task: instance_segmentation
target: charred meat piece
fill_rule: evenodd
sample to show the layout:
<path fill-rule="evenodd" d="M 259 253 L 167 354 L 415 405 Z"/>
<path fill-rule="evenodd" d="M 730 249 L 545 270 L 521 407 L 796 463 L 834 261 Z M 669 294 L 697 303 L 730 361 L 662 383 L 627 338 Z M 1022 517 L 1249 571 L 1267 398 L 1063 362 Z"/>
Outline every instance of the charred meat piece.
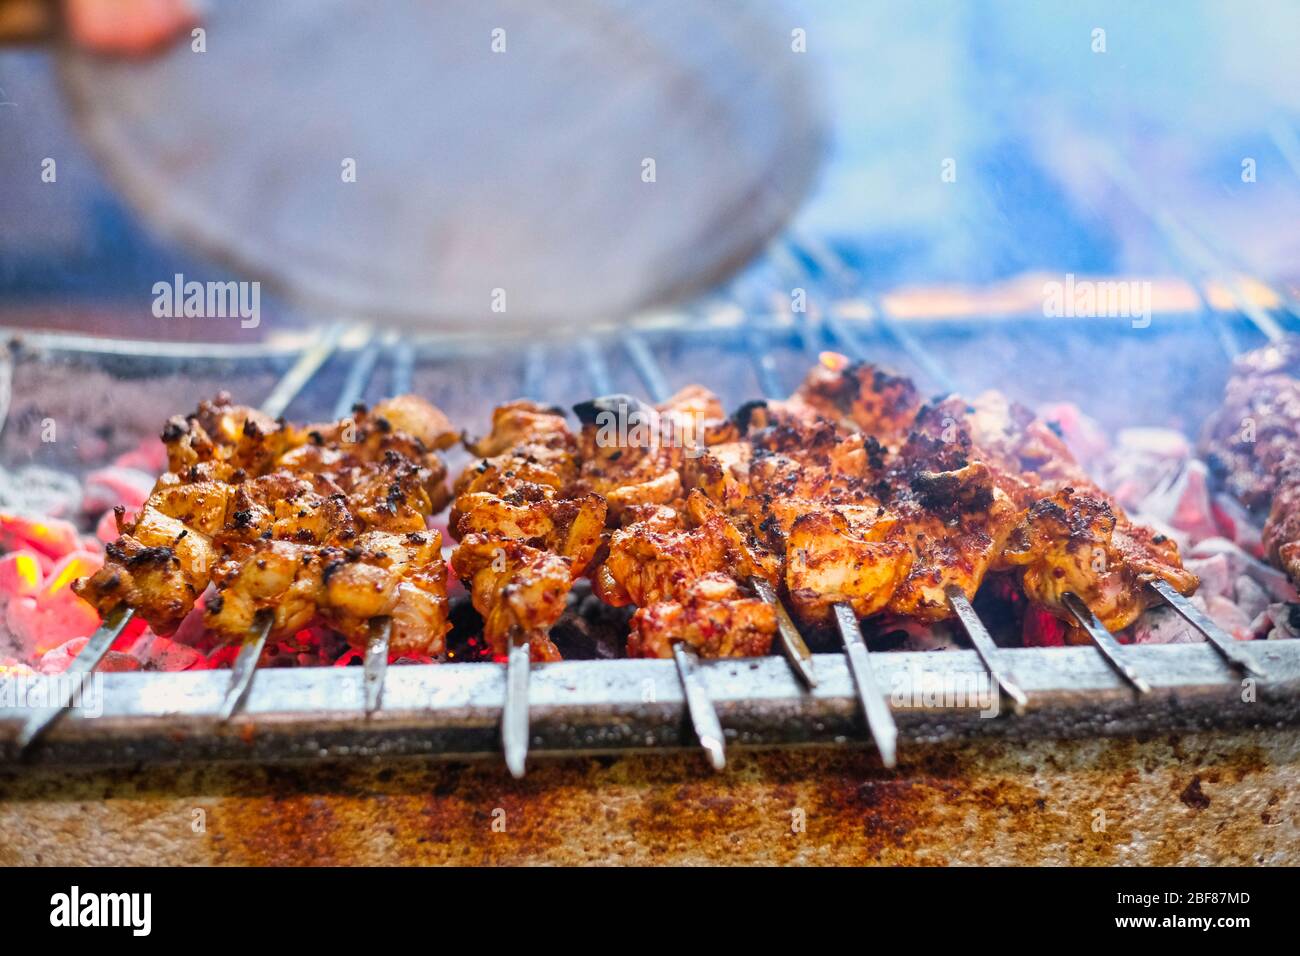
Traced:
<path fill-rule="evenodd" d="M 1002 557 L 1005 564 L 1021 569 L 1021 584 L 1029 599 L 1068 620 L 1060 598 L 1068 591 L 1077 594 L 1112 632 L 1129 626 L 1155 599 L 1145 586 L 1150 580 L 1163 579 L 1185 595 L 1194 592 L 1198 579 L 1182 567 L 1176 544 L 1149 529 L 1131 524 L 1101 495 L 1067 488 L 1032 505 L 1012 533 Z"/>
<path fill-rule="evenodd" d="M 703 656 L 712 658 L 761 656 L 769 653 L 777 627 L 775 610 L 759 598 L 744 594 L 735 580 L 725 574 L 708 573 L 695 580 L 681 596 L 681 601 L 661 601 L 639 608 L 631 618 L 627 652 L 630 657 L 672 657 L 672 641 L 687 641 Z"/>

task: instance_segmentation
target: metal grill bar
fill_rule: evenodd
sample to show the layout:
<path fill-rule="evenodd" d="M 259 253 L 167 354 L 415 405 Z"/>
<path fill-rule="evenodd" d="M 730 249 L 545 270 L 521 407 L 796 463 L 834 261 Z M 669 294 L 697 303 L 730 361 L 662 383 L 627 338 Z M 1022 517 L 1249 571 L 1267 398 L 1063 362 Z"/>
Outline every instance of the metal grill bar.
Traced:
<path fill-rule="evenodd" d="M 669 384 L 653 354 L 643 338 L 637 335 L 627 335 L 623 341 L 627 353 L 644 384 L 652 401 L 657 404 L 666 401 L 672 394 Z"/>

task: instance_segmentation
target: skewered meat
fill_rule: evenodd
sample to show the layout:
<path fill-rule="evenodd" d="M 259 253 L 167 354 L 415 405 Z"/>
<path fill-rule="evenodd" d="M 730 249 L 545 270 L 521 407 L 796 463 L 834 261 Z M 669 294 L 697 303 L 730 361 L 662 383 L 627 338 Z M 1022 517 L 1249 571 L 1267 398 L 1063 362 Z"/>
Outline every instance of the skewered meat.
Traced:
<path fill-rule="evenodd" d="M 760 599 L 742 594 L 736 581 L 724 574 L 712 572 L 703 575 L 690 584 L 678 601 L 658 601 L 639 608 L 631 618 L 627 652 L 630 657 L 672 657 L 672 641 L 687 641 L 704 657 L 759 656 L 769 654 L 776 631 L 776 616 L 773 608 Z"/>
<path fill-rule="evenodd" d="M 233 404 L 223 394 L 187 418 L 172 418 L 163 435 L 172 469 L 161 477 L 137 519 L 129 522 L 119 513 L 119 541 L 109 547 L 103 569 L 73 587 L 105 615 L 123 604 L 136 609 L 157 633 L 171 633 L 211 582 L 215 587 L 204 614 L 209 627 L 230 639 L 244 638 L 259 610 L 274 610 L 274 636 L 297 630 L 321 616 L 356 644 L 365 642 L 368 619 L 356 618 L 358 594 L 395 619 L 391 648 L 439 654 L 446 631 L 445 576 L 437 533 L 426 532 L 426 519 L 446 496 L 442 463 L 430 448 L 445 446 L 450 429 L 441 413 L 422 400 L 408 395 L 339 423 L 299 428 Z M 341 563 L 371 567 L 368 591 L 354 586 L 347 572 L 332 586 L 329 576 Z"/>
<path fill-rule="evenodd" d="M 1201 438 L 1201 449 L 1214 475 L 1231 494 L 1257 514 L 1265 514 L 1278 490 L 1284 464 L 1300 443 L 1300 337 L 1291 337 L 1240 356 L 1235 362 L 1221 408 L 1207 422 Z"/>
<path fill-rule="evenodd" d="M 1132 623 L 1155 600 L 1144 584 L 1158 578 L 1166 581 L 1182 593 L 1189 594 L 1196 589 L 1197 578 L 1181 567 L 1175 543 L 1147 528 L 1133 525 L 1100 496 L 1067 488 L 1032 505 L 1013 533 L 1002 558 L 1006 563 L 1022 568 L 1021 583 L 1028 598 L 1064 617 L 1061 599 L 1065 592 L 1076 593 L 1111 631 L 1120 630 Z"/>
<path fill-rule="evenodd" d="M 470 533 L 464 537 L 452 555 L 452 567 L 461 580 L 469 582 L 472 603 L 484 618 L 483 633 L 497 655 L 505 654 L 513 640 L 528 640 L 533 661 L 558 661 L 561 655 L 547 634 L 563 613 L 574 576 L 570 560 L 551 552 L 530 546 L 518 540 Z"/>
<path fill-rule="evenodd" d="M 576 487 L 576 441 L 559 411 L 520 400 L 497 408 L 493 415 L 493 430 L 487 437 L 467 444 L 472 451 L 490 455 L 464 471 L 457 481 L 450 525 L 461 542 L 452 556 L 452 567 L 469 588 L 472 602 L 484 619 L 484 636 L 497 655 L 505 654 L 512 642 L 528 640 L 533 660 L 556 660 L 560 654 L 546 634 L 564 611 L 567 593 L 599 550 L 606 521 L 606 503 L 601 497 Z"/>
<path fill-rule="evenodd" d="M 650 523 L 636 522 L 611 534 L 607 556 L 594 574 L 594 592 L 611 606 L 646 605 L 660 601 L 681 599 L 694 582 L 708 572 L 727 573 L 743 579 L 757 575 L 777 584 L 781 572 L 776 557 L 752 539 L 748 540 L 734 524 L 698 490 L 692 492 L 676 518 L 675 527 L 667 528 L 664 511 L 653 510 Z"/>
<path fill-rule="evenodd" d="M 1268 557 L 1300 585 L 1300 337 L 1292 337 L 1246 354 L 1236 360 L 1221 409 L 1207 422 L 1200 444 L 1213 474 L 1224 487 L 1257 514 L 1269 511 L 1262 538 Z"/>

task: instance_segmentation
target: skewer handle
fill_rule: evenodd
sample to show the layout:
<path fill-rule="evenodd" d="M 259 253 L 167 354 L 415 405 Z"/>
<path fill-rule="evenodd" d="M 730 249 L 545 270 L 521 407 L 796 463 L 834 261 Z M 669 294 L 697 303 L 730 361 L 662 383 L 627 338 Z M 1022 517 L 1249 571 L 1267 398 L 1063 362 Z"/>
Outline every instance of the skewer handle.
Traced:
<path fill-rule="evenodd" d="M 849 604 L 840 603 L 834 606 L 836 622 L 842 638 L 851 675 L 870 730 L 884 765 L 889 768 L 895 767 L 897 762 L 897 726 L 891 711 L 876 683 L 870 656 L 861 632 L 856 615 Z"/>
<path fill-rule="evenodd" d="M 1151 686 L 1125 659 L 1123 648 L 1116 639 L 1083 600 L 1073 593 L 1067 591 L 1062 597 L 1062 603 L 1088 635 L 1111 666 L 1140 694 L 1148 694 L 1151 690 Z"/>
<path fill-rule="evenodd" d="M 724 735 L 712 701 L 703 683 L 699 670 L 699 658 L 695 650 L 686 642 L 678 640 L 672 643 L 673 656 L 684 692 L 689 715 L 699 743 L 704 749 L 711 765 L 717 772 L 725 768 L 725 748 Z"/>
<path fill-rule="evenodd" d="M 1166 581 L 1154 580 L 1149 585 L 1172 609 L 1204 636 L 1209 643 L 1232 665 L 1247 673 L 1262 679 L 1267 677 L 1267 673 L 1253 661 L 1250 655 L 1239 646 L 1240 642 L 1227 633 Z"/>
<path fill-rule="evenodd" d="M 954 585 L 947 588 L 946 593 L 951 607 L 964 629 L 982 663 L 1003 694 L 1011 701 L 1016 714 L 1023 714 L 1028 704 L 1027 695 L 1011 678 L 1000 670 L 996 664 L 999 650 L 964 592 Z"/>
<path fill-rule="evenodd" d="M 530 737 L 528 696 L 531 665 L 531 655 L 529 641 L 522 641 L 511 645 L 507 660 L 507 674 L 506 697 L 503 711 L 502 740 L 506 764 L 513 777 L 520 779 L 524 778 Z"/>
<path fill-rule="evenodd" d="M 134 616 L 134 610 L 121 606 L 106 618 L 90 637 L 80 652 L 63 673 L 64 680 L 57 682 L 56 686 L 60 693 L 57 702 L 36 712 L 23 725 L 15 741 L 20 755 L 25 755 L 30 748 L 70 705 L 83 685 L 84 678 L 93 671 Z M 83 677 L 83 680 L 69 680 L 69 677 Z"/>
<path fill-rule="evenodd" d="M 762 600 L 774 608 L 778 625 L 778 640 L 782 651 L 794 672 L 809 689 L 818 685 L 814 671 L 812 654 L 771 585 L 766 579 L 754 575 L 751 579 L 751 585 Z"/>
<path fill-rule="evenodd" d="M 251 631 L 238 652 L 231 674 L 227 690 L 219 710 L 219 719 L 223 722 L 229 721 L 244 699 L 251 685 L 256 669 L 274 620 L 273 614 L 267 610 L 258 614 Z"/>

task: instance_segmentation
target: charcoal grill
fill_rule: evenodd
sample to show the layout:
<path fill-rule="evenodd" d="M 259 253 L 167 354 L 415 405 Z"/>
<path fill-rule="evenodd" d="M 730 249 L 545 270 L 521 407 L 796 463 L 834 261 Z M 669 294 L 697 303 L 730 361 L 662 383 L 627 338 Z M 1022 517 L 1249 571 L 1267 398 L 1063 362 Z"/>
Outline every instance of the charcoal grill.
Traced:
<path fill-rule="evenodd" d="M 923 382 L 970 391 L 996 385 L 1020 398 L 1072 398 L 1107 424 L 1133 424 L 1126 408 L 1148 408 L 1159 422 L 1191 426 L 1213 407 L 1217 395 L 1194 384 L 1222 379 L 1231 349 L 1255 343 L 1272 330 L 1258 320 L 1262 307 L 1229 292 L 1230 308 L 1214 308 L 1198 282 L 1157 283 L 1151 328 L 1133 329 L 1127 320 L 1041 318 L 1032 286 L 1003 290 L 1004 314 L 897 318 L 924 304 L 825 294 L 822 309 L 747 316 L 730 303 L 652 319 L 635 331 L 599 328 L 580 340 L 539 341 L 522 346 L 463 336 L 403 340 L 358 326 L 256 347 L 194 347 L 35 334 L 16 337 L 10 351 L 13 415 L 3 448 L 10 461 L 19 456 L 35 418 L 18 407 L 26 402 L 58 417 L 62 396 L 38 380 L 78 376 L 86 366 L 106 376 L 113 408 L 148 393 L 150 409 L 190 406 L 217 382 L 247 401 L 272 393 L 299 418 L 325 417 L 356 393 L 367 399 L 413 387 L 470 427 L 484 423 L 492 405 L 515 393 L 567 405 L 593 393 L 636 392 L 658 397 L 691 381 L 705 381 L 731 403 L 788 391 L 819 351 L 829 349 L 915 371 Z M 228 672 L 103 675 L 103 716 L 71 710 L 27 756 L 54 765 L 223 759 L 252 760 L 404 755 L 483 756 L 497 754 L 506 689 L 503 667 L 477 663 L 390 668 L 380 709 L 367 715 L 359 668 L 307 668 L 258 671 L 239 714 L 228 725 L 218 718 Z M 1269 676 L 1244 696 L 1242 676 L 1206 643 L 1124 648 L 1123 659 L 1152 684 L 1152 694 L 1137 694 L 1095 648 L 1003 648 L 998 661 L 1030 696 L 1027 712 L 982 719 L 980 706 L 898 707 L 902 746 L 984 737 L 1028 739 L 1300 724 L 1300 641 L 1269 641 L 1244 650 Z M 695 741 L 681 684 L 668 660 L 566 661 L 534 668 L 530 704 L 532 749 L 540 755 L 693 747 Z M 748 746 L 847 744 L 867 739 L 843 655 L 815 656 L 818 687 L 805 689 L 780 658 L 700 663 L 699 674 L 730 742 Z M 941 654 L 875 653 L 877 675 L 887 690 L 917 676 L 973 686 L 989 672 L 973 650 Z M 823 291 L 837 282 L 817 250 L 790 244 L 770 260 Z M 0 711 L 2 732 L 12 741 L 25 710 Z M 1010 382 L 993 377 L 1004 361 L 1024 374 Z M 1091 401 L 1096 395 L 1129 392 L 1124 403 Z M 1071 355 L 1067 369 L 1033 357 Z M 972 347 L 1004 360 L 972 363 Z"/>

